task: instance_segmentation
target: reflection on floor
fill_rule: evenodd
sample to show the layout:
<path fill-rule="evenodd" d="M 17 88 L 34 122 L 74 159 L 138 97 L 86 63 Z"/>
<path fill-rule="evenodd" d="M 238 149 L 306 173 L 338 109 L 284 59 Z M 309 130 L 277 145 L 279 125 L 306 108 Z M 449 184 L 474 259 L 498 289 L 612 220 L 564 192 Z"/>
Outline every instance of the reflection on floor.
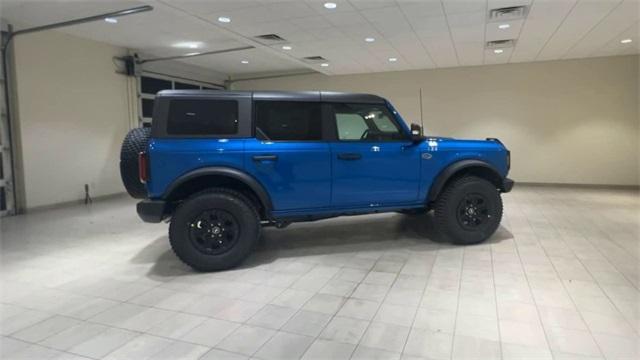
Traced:
<path fill-rule="evenodd" d="M 283 358 L 380 359 L 420 358 L 437 359 L 533 359 L 586 357 L 613 359 L 639 357 L 639 294 L 640 196 L 634 191 L 520 186 L 505 197 L 505 219 L 497 234 L 486 244 L 461 248 L 437 240 L 428 218 L 389 214 L 343 218 L 295 225 L 283 230 L 265 229 L 259 251 L 239 269 L 209 274 L 195 273 L 180 263 L 169 249 L 166 224 L 144 224 L 136 218 L 133 200 L 122 198 L 95 203 L 92 207 L 76 206 L 2 219 L 0 316 L 2 358 L 54 358 L 279 359 Z"/>

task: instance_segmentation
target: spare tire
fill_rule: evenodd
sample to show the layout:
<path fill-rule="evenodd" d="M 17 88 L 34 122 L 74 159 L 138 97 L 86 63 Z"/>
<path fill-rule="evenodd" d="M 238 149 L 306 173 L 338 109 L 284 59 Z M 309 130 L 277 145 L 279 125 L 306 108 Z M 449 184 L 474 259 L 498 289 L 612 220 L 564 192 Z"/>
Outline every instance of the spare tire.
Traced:
<path fill-rule="evenodd" d="M 139 153 L 146 151 L 149 141 L 151 130 L 149 127 L 132 129 L 126 136 L 122 145 L 120 157 L 120 170 L 123 183 L 127 191 L 132 197 L 140 199 L 147 197 L 147 192 L 145 184 L 140 181 L 139 176 L 139 165 L 138 161 Z"/>

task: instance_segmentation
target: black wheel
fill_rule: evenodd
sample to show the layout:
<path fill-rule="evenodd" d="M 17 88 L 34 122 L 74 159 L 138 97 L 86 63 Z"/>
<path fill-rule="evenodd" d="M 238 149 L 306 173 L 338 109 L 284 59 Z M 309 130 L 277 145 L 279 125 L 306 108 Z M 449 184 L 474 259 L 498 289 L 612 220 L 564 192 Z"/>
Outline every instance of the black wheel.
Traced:
<path fill-rule="evenodd" d="M 435 218 L 438 229 L 455 244 L 473 244 L 482 242 L 491 236 L 497 229 L 501 221 L 503 209 L 502 200 L 499 192 L 495 185 L 484 179 L 472 176 L 456 179 L 445 188 L 436 201 L 435 208 Z"/>
<path fill-rule="evenodd" d="M 170 243 L 177 256 L 186 264 L 199 271 L 211 271 L 227 269 L 237 265 L 249 255 L 257 243 L 260 233 L 260 222 L 258 214 L 252 203 L 243 195 L 235 191 L 224 189 L 213 189 L 196 194 L 185 201 L 178 207 L 173 215 L 169 230 Z"/>
<path fill-rule="evenodd" d="M 127 191 L 132 197 L 141 199 L 147 197 L 147 191 L 145 185 L 139 180 L 139 168 L 138 159 L 139 153 L 146 150 L 149 142 L 151 128 L 137 128 L 131 130 L 126 136 L 122 144 L 120 156 L 120 168 L 121 178 Z"/>

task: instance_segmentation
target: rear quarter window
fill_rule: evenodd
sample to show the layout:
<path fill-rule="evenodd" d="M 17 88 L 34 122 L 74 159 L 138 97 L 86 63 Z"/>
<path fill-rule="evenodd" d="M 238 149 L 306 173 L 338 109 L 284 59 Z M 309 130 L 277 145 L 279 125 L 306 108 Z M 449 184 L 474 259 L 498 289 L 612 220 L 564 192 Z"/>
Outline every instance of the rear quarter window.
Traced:
<path fill-rule="evenodd" d="M 197 136 L 235 135 L 238 131 L 238 102 L 234 100 L 185 99 L 176 99 L 171 101 L 169 107 L 166 131 L 167 135 Z"/>

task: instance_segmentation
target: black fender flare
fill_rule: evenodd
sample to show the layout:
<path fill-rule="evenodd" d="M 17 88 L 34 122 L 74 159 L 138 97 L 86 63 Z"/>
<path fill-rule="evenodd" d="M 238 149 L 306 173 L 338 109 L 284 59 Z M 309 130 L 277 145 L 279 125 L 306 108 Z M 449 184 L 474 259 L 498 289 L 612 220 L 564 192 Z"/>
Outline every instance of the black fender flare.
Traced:
<path fill-rule="evenodd" d="M 435 179 L 432 184 L 428 194 L 427 203 L 435 201 L 449 179 L 462 170 L 474 167 L 479 167 L 490 171 L 496 179 L 503 179 L 503 177 L 497 169 L 492 165 L 485 161 L 474 159 L 468 159 L 466 160 L 461 160 L 449 165 L 440 172 Z"/>
<path fill-rule="evenodd" d="M 191 180 L 204 176 L 219 176 L 229 178 L 243 183 L 246 185 L 257 195 L 258 199 L 264 207 L 267 214 L 270 214 L 273 208 L 271 199 L 268 193 L 260 182 L 252 176 L 243 171 L 229 167 L 205 167 L 194 170 L 182 175 L 173 181 L 167 188 L 163 194 L 162 198 L 166 199 L 177 189 L 182 185 Z"/>

